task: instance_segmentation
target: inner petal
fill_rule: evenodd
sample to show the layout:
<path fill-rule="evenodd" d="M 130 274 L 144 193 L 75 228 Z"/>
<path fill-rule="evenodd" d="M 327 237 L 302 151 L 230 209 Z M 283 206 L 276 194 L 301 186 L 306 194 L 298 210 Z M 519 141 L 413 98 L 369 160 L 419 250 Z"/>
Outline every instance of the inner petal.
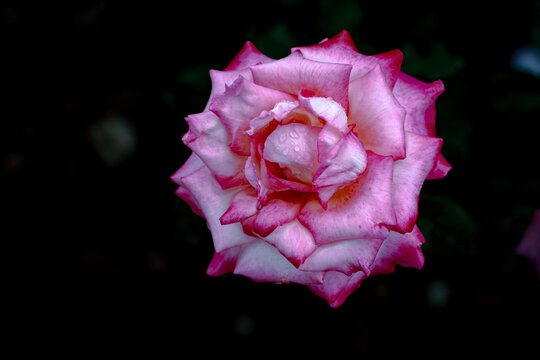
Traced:
<path fill-rule="evenodd" d="M 311 183 L 313 176 L 319 165 L 318 159 L 317 140 L 320 131 L 319 127 L 310 126 L 298 123 L 293 123 L 279 126 L 267 137 L 264 147 L 263 156 L 265 160 L 279 164 L 283 169 L 284 173 L 288 177 L 307 183 Z"/>

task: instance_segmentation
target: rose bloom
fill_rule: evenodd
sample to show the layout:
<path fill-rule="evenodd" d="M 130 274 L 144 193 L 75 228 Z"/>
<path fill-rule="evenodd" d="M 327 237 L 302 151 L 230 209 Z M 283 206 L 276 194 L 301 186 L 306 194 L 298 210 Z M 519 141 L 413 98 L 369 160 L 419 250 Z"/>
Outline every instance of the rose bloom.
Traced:
<path fill-rule="evenodd" d="M 255 281 L 304 284 L 334 307 L 339 306 L 368 276 L 393 272 L 396 265 L 421 268 L 424 262 L 421 247 L 425 240 L 416 225 L 419 194 L 424 180 L 444 177 L 451 167 L 440 153 L 442 139 L 435 137 L 435 98 L 444 91 L 443 82 L 424 83 L 400 71 L 403 54 L 396 50 L 372 56 L 359 54 L 347 30 L 331 39 L 326 39 L 317 45 L 293 48 L 290 56 L 275 61 L 261 53 L 249 42 L 223 71 L 210 70 L 212 88 L 209 100 L 203 112 L 187 116 L 189 130 L 181 140 L 193 151 L 188 160 L 171 178 L 180 186 L 175 193 L 186 201 L 194 212 L 205 218 L 213 238 L 215 253 L 206 273 L 216 276 L 231 272 L 245 276 Z"/>

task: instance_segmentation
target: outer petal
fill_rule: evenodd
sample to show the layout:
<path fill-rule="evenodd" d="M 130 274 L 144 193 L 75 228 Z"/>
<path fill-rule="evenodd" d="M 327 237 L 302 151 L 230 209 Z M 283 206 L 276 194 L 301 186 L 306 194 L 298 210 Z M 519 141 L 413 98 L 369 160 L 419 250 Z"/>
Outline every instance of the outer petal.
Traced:
<path fill-rule="evenodd" d="M 346 111 L 335 101 L 329 98 L 308 96 L 312 91 L 301 90 L 299 94 L 299 99 L 304 106 L 314 115 L 325 120 L 327 124 L 331 125 L 344 134 L 347 130 L 347 125 L 348 121 Z"/>
<path fill-rule="evenodd" d="M 223 190 L 205 165 L 198 170 L 186 176 L 181 179 L 183 185 L 192 195 L 196 199 L 199 206 L 207 221 L 208 226 L 212 234 L 215 250 L 219 252 L 225 249 L 252 241 L 254 238 L 247 236 L 242 229 L 241 224 L 237 223 L 228 225 L 222 225 L 219 220 L 221 216 L 228 208 L 231 202 L 232 197 L 238 190 L 238 188 L 234 188 Z"/>
<path fill-rule="evenodd" d="M 301 270 L 308 271 L 329 271 L 327 270 L 338 271 L 350 275 L 360 270 L 369 275 L 370 271 L 369 269 L 374 260 L 384 239 L 357 239 L 355 240 L 348 240 L 333 242 L 325 245 L 319 246 L 315 252 L 309 256 L 305 262 L 300 267 Z"/>
<path fill-rule="evenodd" d="M 373 70 L 361 77 L 351 82 L 349 89 L 350 105 L 350 123 L 356 124 L 354 131 L 362 142 L 367 150 L 371 150 L 380 155 L 387 156 L 391 156 L 395 159 L 399 159 L 405 156 L 404 122 L 405 114 L 405 110 L 400 105 L 394 97 L 391 91 L 385 82 L 380 67 L 376 66 Z"/>
<path fill-rule="evenodd" d="M 314 240 L 310 232 L 296 220 L 290 222 L 279 227 L 268 236 L 264 240 L 278 249 L 278 251 L 290 261 L 293 265 L 297 267 L 304 262 L 306 258 L 312 254 L 316 247 Z"/>
<path fill-rule="evenodd" d="M 227 88 L 224 94 L 215 96 L 210 105 L 209 109 L 218 115 L 231 136 L 232 141 L 230 145 L 232 151 L 240 155 L 248 156 L 250 153 L 250 137 L 245 133 L 249 128 L 249 124 L 252 119 L 258 116 L 262 111 L 272 109 L 277 102 L 284 101 L 294 101 L 293 97 L 282 92 L 257 85 L 241 77 L 240 76 L 231 86 Z"/>
<path fill-rule="evenodd" d="M 424 263 L 424 257 L 421 251 L 421 246 L 425 241 L 419 229 L 415 226 L 410 233 L 402 234 L 392 231 L 383 243 L 371 267 L 371 275 L 383 273 L 390 273 L 394 271 L 397 264 L 407 267 L 413 267 L 419 269 L 423 267 Z"/>
<path fill-rule="evenodd" d="M 345 30 L 332 39 L 324 41 L 317 45 L 293 48 L 292 51 L 300 51 L 305 58 L 317 61 L 335 63 L 352 64 L 351 81 L 369 72 L 377 65 L 381 67 L 386 81 L 389 87 L 392 89 L 399 75 L 403 54 L 398 49 L 373 56 L 369 56 L 359 53 L 349 33 Z"/>
<path fill-rule="evenodd" d="M 235 194 L 232 198 L 231 203 L 229 207 L 225 213 L 220 217 L 220 224 L 225 225 L 235 223 L 246 219 L 256 214 L 258 210 L 257 208 L 258 204 L 256 191 L 251 187 L 247 186 L 242 189 Z"/>
<path fill-rule="evenodd" d="M 286 283 L 293 282 L 303 284 L 311 284 L 322 283 L 323 277 L 323 272 L 305 272 L 299 270 L 290 262 L 274 247 L 264 241 L 261 240 L 245 246 L 239 254 L 234 272 L 236 274 L 243 275 L 255 281 L 264 282 L 281 282 Z"/>
<path fill-rule="evenodd" d="M 199 114 L 190 115 L 186 119 L 190 128 L 189 132 L 185 134 L 183 138 L 184 144 L 192 149 L 212 172 L 218 182 L 224 189 L 233 186 L 244 184 L 247 182 L 243 172 L 246 159 L 232 152 L 228 146 L 229 138 L 228 133 L 218 117 L 212 112 L 207 111 Z"/>
<path fill-rule="evenodd" d="M 226 249 L 220 252 L 215 253 L 211 262 L 207 270 L 207 274 L 211 276 L 219 276 L 228 273 L 233 272 L 236 264 L 237 258 L 241 250 L 242 246 L 236 246 L 231 248 Z"/>
<path fill-rule="evenodd" d="M 350 294 L 360 286 L 362 280 L 367 277 L 365 273 L 361 271 L 356 272 L 349 276 L 337 271 L 329 271 L 325 273 L 323 284 L 310 284 L 309 287 L 315 294 L 326 300 L 331 307 L 336 308 L 340 306 L 347 298 Z"/>
<path fill-rule="evenodd" d="M 393 160 L 389 157 L 384 157 L 368 152 L 368 165 L 365 171 L 356 182 L 338 191 L 329 202 L 326 210 L 322 207 L 318 199 L 312 198 L 304 207 L 298 215 L 299 221 L 311 231 L 317 244 L 329 243 L 333 241 L 363 238 L 380 239 L 387 237 L 388 231 L 385 225 L 395 225 L 395 215 L 391 196 L 392 188 L 392 176 Z"/>
<path fill-rule="evenodd" d="M 241 50 L 226 68 L 225 70 L 235 70 L 242 69 L 258 64 L 265 63 L 273 61 L 273 60 L 260 52 L 251 42 L 247 41 L 244 46 Z"/>
<path fill-rule="evenodd" d="M 212 86 L 211 92 L 206 106 L 204 111 L 207 111 L 214 97 L 224 93 L 227 87 L 232 85 L 237 78 L 242 77 L 250 81 L 253 81 L 251 72 L 248 67 L 243 69 L 227 71 L 220 71 L 211 69 L 209 72 L 211 80 Z"/>
<path fill-rule="evenodd" d="M 253 228 L 255 232 L 263 237 L 267 236 L 275 230 L 279 226 L 292 221 L 296 218 L 305 201 L 302 196 L 297 196 L 300 194 L 289 194 L 281 193 L 279 198 L 274 198 L 268 201 L 259 211 L 253 222 Z"/>
<path fill-rule="evenodd" d="M 192 153 L 188 159 L 181 168 L 174 173 L 171 178 L 176 184 L 180 185 L 174 193 L 188 203 L 194 213 L 204 218 L 205 217 L 196 198 L 193 195 L 185 186 L 183 186 L 182 178 L 189 175 L 198 170 L 202 167 L 204 167 L 204 163 L 200 159 L 195 153 Z"/>
<path fill-rule="evenodd" d="M 341 105 L 344 109 L 348 109 L 348 88 L 351 66 L 346 64 L 326 63 L 305 59 L 300 53 L 296 52 L 285 58 L 273 62 L 251 67 L 255 83 L 263 86 L 268 87 L 295 95 L 302 89 L 308 89 L 314 92 L 314 96 L 330 97 Z"/>
<path fill-rule="evenodd" d="M 392 195 L 396 212 L 397 223 L 394 230 L 404 233 L 412 230 L 416 222 L 418 214 L 418 204 L 419 196 L 424 180 L 433 167 L 442 144 L 442 139 L 419 135 L 407 132 L 406 134 L 407 146 L 407 155 L 405 159 L 396 161 L 394 167 Z"/>

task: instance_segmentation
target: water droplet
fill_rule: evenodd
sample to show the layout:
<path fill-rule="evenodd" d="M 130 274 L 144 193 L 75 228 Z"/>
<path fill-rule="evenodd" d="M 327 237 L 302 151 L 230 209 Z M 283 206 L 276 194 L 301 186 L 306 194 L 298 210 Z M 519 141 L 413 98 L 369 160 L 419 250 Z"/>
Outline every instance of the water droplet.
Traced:
<path fill-rule="evenodd" d="M 290 149 L 287 148 L 283 149 L 282 153 L 284 154 L 282 155 L 287 155 L 289 150 Z"/>
<path fill-rule="evenodd" d="M 296 129 L 295 128 L 291 128 L 293 129 L 290 132 L 290 137 L 294 139 L 300 138 L 299 137 L 299 135 Z"/>
<path fill-rule="evenodd" d="M 279 141 L 280 143 L 284 143 L 287 139 L 287 135 L 284 133 L 283 133 L 279 135 Z"/>
<path fill-rule="evenodd" d="M 295 146 L 294 149 L 294 151 L 299 152 L 300 151 L 300 147 L 299 146 Z"/>

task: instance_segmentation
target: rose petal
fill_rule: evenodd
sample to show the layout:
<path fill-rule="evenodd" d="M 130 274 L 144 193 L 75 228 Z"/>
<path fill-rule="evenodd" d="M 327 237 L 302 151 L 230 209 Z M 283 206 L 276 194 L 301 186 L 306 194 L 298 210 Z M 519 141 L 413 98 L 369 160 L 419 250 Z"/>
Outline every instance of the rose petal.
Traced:
<path fill-rule="evenodd" d="M 298 94 L 301 89 L 308 89 L 314 92 L 314 96 L 330 97 L 341 105 L 344 109 L 348 109 L 348 92 L 347 92 L 351 67 L 350 65 L 333 63 L 324 63 L 306 59 L 298 52 L 295 52 L 285 58 L 272 62 L 251 67 L 251 69 L 255 83 L 294 95 Z"/>
<path fill-rule="evenodd" d="M 293 192 L 283 192 L 278 195 L 280 196 L 269 200 L 259 211 L 253 223 L 253 227 L 254 231 L 263 237 L 267 236 L 275 230 L 279 226 L 285 224 L 294 220 L 298 214 L 305 201 L 302 196 Z"/>
<path fill-rule="evenodd" d="M 260 52 L 251 42 L 247 41 L 244 46 L 231 62 L 226 68 L 225 70 L 236 70 L 246 68 L 257 64 L 271 62 L 273 60 Z"/>
<path fill-rule="evenodd" d="M 433 168 L 429 174 L 427 175 L 426 179 L 430 180 L 431 179 L 440 179 L 445 177 L 452 168 L 452 167 L 443 156 L 439 152 L 437 159 L 437 160 Z"/>
<path fill-rule="evenodd" d="M 209 72 L 212 86 L 211 91 L 209 98 L 205 107 L 205 111 L 207 111 L 214 97 L 217 95 L 223 94 L 228 86 L 232 85 L 237 78 L 242 77 L 250 81 L 253 81 L 251 72 L 248 67 L 243 69 L 228 71 L 220 71 L 211 69 Z"/>
<path fill-rule="evenodd" d="M 369 56 L 359 53 L 349 33 L 345 30 L 333 38 L 322 42 L 317 45 L 293 48 L 292 51 L 299 51 L 305 58 L 317 61 L 333 63 L 351 64 L 352 68 L 350 76 L 351 81 L 366 74 L 370 71 L 378 64 L 381 68 L 386 82 L 390 89 L 393 88 L 400 72 L 403 55 L 400 50 L 394 50 L 373 56 Z"/>
<path fill-rule="evenodd" d="M 535 211 L 522 239 L 521 240 L 516 250 L 517 254 L 521 255 L 527 258 L 533 265 L 536 269 L 540 278 L 540 210 Z"/>
<path fill-rule="evenodd" d="M 176 184 L 180 185 L 175 192 L 175 194 L 184 200 L 189 205 L 193 212 L 200 216 L 204 218 L 205 217 L 196 198 L 195 198 L 192 193 L 183 186 L 182 178 L 189 175 L 198 170 L 202 167 L 204 167 L 204 163 L 200 159 L 195 153 L 192 153 L 188 159 L 181 168 L 174 173 L 171 178 Z"/>
<path fill-rule="evenodd" d="M 405 111 L 394 97 L 390 89 L 385 82 L 383 75 L 379 66 L 375 66 L 373 70 L 351 82 L 349 89 L 350 104 L 349 115 L 350 123 L 356 124 L 355 131 L 365 148 L 383 156 L 391 156 L 395 159 L 402 159 L 405 155 L 404 123 Z"/>
<path fill-rule="evenodd" d="M 331 307 L 336 308 L 340 306 L 348 297 L 351 293 L 359 287 L 363 279 L 367 277 L 365 273 L 361 271 L 356 272 L 349 276 L 337 271 L 329 271 L 325 273 L 323 284 L 308 284 L 312 292 L 326 300 Z"/>
<path fill-rule="evenodd" d="M 308 183 L 311 183 L 314 173 L 318 166 L 317 151 L 317 138 L 321 128 L 296 123 L 292 123 L 287 125 L 278 126 L 267 138 L 264 145 L 263 159 L 277 163 L 282 167 L 286 167 L 293 179 Z"/>
<path fill-rule="evenodd" d="M 225 213 L 220 217 L 220 224 L 225 225 L 235 223 L 243 220 L 256 214 L 258 209 L 257 210 L 258 203 L 256 190 L 248 186 L 237 192 L 232 198 L 231 203 L 229 207 Z"/>
<path fill-rule="evenodd" d="M 425 241 L 418 227 L 414 226 L 413 230 L 409 233 L 403 234 L 391 231 L 381 246 L 375 260 L 371 266 L 371 275 L 383 273 L 390 273 L 394 271 L 397 264 L 407 267 L 412 267 L 420 269 L 424 266 L 424 257 L 421 251 L 421 246 Z"/>
<path fill-rule="evenodd" d="M 321 130 L 317 139 L 318 160 L 321 164 L 327 156 L 331 149 L 342 139 L 343 135 L 335 128 L 327 123 Z"/>
<path fill-rule="evenodd" d="M 237 258 L 242 248 L 241 246 L 236 246 L 231 248 L 226 249 L 220 252 L 215 252 L 212 260 L 207 269 L 207 274 L 211 276 L 220 276 L 227 273 L 233 272 L 236 264 Z"/>
<path fill-rule="evenodd" d="M 207 221 L 208 226 L 212 234 L 215 250 L 219 252 L 227 248 L 250 242 L 254 239 L 246 235 L 243 231 L 240 223 L 236 223 L 228 225 L 222 225 L 219 220 L 221 216 L 229 207 L 232 198 L 239 188 L 234 188 L 223 190 L 205 165 L 198 170 L 186 176 L 181 179 L 183 185 L 191 194 L 196 199 L 199 206 Z"/>
<path fill-rule="evenodd" d="M 418 205 L 419 195 L 424 181 L 433 167 L 442 144 L 442 139 L 419 135 L 414 133 L 406 132 L 407 151 L 407 155 L 405 159 L 396 161 L 394 165 L 392 196 L 393 197 L 397 223 L 394 230 L 404 233 L 412 230 L 416 222 L 418 214 Z"/>
<path fill-rule="evenodd" d="M 265 241 L 277 248 L 279 252 L 289 260 L 293 265 L 297 267 L 304 262 L 306 258 L 312 254 L 316 247 L 311 233 L 295 219 L 292 221 L 278 227 L 270 234 L 264 238 Z"/>
<path fill-rule="evenodd" d="M 329 98 L 309 96 L 309 94 L 304 90 L 300 90 L 298 97 L 303 106 L 310 110 L 312 114 L 321 118 L 338 130 L 344 134 L 347 130 L 347 123 L 348 121 L 346 111 L 336 102 Z"/>
<path fill-rule="evenodd" d="M 232 141 L 230 145 L 232 151 L 240 155 L 246 156 L 250 155 L 250 137 L 244 132 L 249 129 L 249 124 L 252 119 L 260 115 L 263 110 L 269 110 L 273 108 L 275 104 L 284 101 L 294 101 L 293 97 L 285 93 L 254 84 L 244 78 L 240 77 L 230 86 L 226 90 L 224 94 L 215 96 L 210 104 L 209 109 L 218 115 L 231 137 Z"/>
<path fill-rule="evenodd" d="M 318 199 L 310 199 L 298 215 L 299 221 L 311 231 L 317 244 L 329 243 L 333 241 L 363 238 L 378 239 L 385 238 L 388 233 L 387 225 L 395 225 L 395 215 L 392 200 L 392 177 L 393 161 L 391 157 L 382 157 L 368 151 L 368 165 L 366 169 L 356 182 L 338 191 L 328 203 L 327 209 L 323 208 Z"/>
<path fill-rule="evenodd" d="M 222 188 L 226 188 L 247 183 L 243 172 L 245 164 L 246 158 L 233 153 L 227 145 L 229 141 L 229 136 L 225 128 L 218 117 L 212 112 L 207 111 L 199 114 L 190 115 L 186 119 L 189 125 L 189 132 L 185 134 L 182 139 L 185 145 L 192 149 L 211 171 Z"/>
<path fill-rule="evenodd" d="M 286 283 L 293 282 L 301 284 L 311 284 L 322 283 L 323 279 L 323 272 L 305 272 L 299 270 L 281 254 L 276 248 L 262 240 L 246 245 L 239 254 L 234 272 L 236 274 L 243 275 L 255 281 L 264 282 L 279 282 Z"/>
<path fill-rule="evenodd" d="M 304 271 L 339 271 L 347 275 L 350 275 L 359 270 L 364 271 L 368 276 L 370 272 L 369 268 L 373 262 L 384 239 L 356 239 L 354 240 L 347 240 L 334 242 L 320 246 L 311 254 L 299 268 Z"/>

